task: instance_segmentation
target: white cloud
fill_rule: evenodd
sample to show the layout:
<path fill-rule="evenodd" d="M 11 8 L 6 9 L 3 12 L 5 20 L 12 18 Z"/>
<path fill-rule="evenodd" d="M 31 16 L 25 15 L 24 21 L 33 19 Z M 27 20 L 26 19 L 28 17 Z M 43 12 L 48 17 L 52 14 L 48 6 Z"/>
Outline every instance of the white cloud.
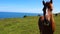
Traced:
<path fill-rule="evenodd" d="M 21 12 L 32 13 L 41 13 L 42 11 L 42 9 L 40 8 L 16 8 L 18 9 L 14 8 L 15 9 L 11 8 L 6 8 L 8 9 L 0 9 L 0 11 L 7 12 Z"/>

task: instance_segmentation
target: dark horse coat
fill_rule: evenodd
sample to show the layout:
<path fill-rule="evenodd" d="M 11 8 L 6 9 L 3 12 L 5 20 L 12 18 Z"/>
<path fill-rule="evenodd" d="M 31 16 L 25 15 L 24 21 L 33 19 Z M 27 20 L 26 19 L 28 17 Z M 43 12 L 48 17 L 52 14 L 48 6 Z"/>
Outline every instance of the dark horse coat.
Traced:
<path fill-rule="evenodd" d="M 40 32 L 40 34 L 53 34 L 54 30 L 55 30 L 55 26 L 52 19 L 50 20 L 49 21 L 47 16 L 46 18 L 47 18 L 45 22 L 44 20 L 44 16 L 41 16 L 39 19 L 38 24 Z"/>

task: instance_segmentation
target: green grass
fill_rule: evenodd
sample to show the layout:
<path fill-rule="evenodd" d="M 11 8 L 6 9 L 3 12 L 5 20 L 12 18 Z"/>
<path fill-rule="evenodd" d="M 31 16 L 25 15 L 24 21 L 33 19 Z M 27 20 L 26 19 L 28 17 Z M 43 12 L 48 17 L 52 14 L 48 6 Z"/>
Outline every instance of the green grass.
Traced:
<path fill-rule="evenodd" d="M 37 16 L 34 17 L 30 16 L 32 17 L 20 18 L 10 18 L 0 19 L 0 34 L 39 34 L 38 21 L 39 17 Z M 59 34 L 60 32 L 60 16 L 53 17 L 55 18 L 56 25 L 56 29 L 55 34 Z"/>

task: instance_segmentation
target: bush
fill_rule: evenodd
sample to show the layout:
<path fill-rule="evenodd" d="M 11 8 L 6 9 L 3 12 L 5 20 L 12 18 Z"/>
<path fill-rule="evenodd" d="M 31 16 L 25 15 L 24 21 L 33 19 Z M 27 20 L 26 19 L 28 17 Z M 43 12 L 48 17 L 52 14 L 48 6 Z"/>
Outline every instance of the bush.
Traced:
<path fill-rule="evenodd" d="M 27 17 L 28 16 L 24 15 L 23 18 Z"/>
<path fill-rule="evenodd" d="M 58 16 L 58 14 L 55 14 L 55 16 Z"/>
<path fill-rule="evenodd" d="M 41 16 L 39 13 L 38 16 Z"/>

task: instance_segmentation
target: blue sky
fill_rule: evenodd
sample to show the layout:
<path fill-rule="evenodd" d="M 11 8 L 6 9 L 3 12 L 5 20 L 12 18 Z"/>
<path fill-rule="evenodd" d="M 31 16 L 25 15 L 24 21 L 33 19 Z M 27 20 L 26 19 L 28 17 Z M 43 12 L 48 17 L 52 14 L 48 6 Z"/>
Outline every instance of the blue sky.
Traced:
<path fill-rule="evenodd" d="M 0 12 L 18 12 L 31 13 L 42 13 L 43 3 L 42 5 L 42 0 L 0 0 Z M 53 0 L 53 13 L 57 13 L 60 12 L 60 0 Z M 47 1 L 49 0 L 44 0 Z"/>

